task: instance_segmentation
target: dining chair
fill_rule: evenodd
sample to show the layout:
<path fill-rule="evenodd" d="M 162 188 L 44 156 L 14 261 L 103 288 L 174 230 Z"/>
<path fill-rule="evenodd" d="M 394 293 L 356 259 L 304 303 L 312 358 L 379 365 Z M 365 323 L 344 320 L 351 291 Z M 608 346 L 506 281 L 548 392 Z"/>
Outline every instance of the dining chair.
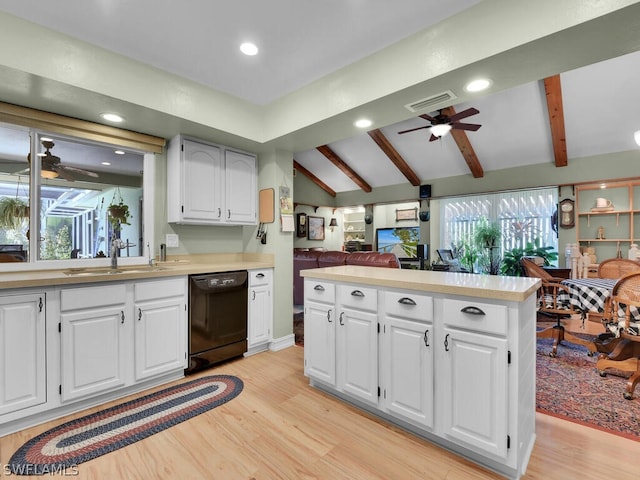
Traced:
<path fill-rule="evenodd" d="M 597 352 L 595 339 L 583 339 L 566 330 L 561 321 L 564 317 L 580 313 L 568 301 L 559 299 L 559 296 L 569 297 L 569 288 L 561 283 L 562 279 L 551 275 L 533 261 L 523 257 L 520 262 L 526 276 L 541 279 L 542 284 L 537 293 L 537 312 L 555 318 L 556 324 L 550 327 L 537 331 L 536 338 L 553 338 L 554 342 L 549 356 L 556 357 L 558 345 L 565 340 L 571 343 L 583 345 L 589 350 L 589 356 Z"/>
<path fill-rule="evenodd" d="M 613 258 L 602 261 L 599 265 L 598 270 L 598 278 L 618 279 L 632 272 L 640 272 L 640 262 L 632 260 L 619 258 Z"/>
<path fill-rule="evenodd" d="M 640 320 L 638 312 L 640 312 L 640 270 L 623 276 L 614 286 L 605 308 L 604 319 L 609 324 L 609 328 L 621 339 L 612 352 L 608 353 L 601 353 L 598 357 L 596 367 L 600 375 L 604 377 L 608 368 L 624 372 L 631 372 L 631 376 L 627 380 L 623 395 L 625 399 L 632 399 L 635 388 L 640 380 Z"/>

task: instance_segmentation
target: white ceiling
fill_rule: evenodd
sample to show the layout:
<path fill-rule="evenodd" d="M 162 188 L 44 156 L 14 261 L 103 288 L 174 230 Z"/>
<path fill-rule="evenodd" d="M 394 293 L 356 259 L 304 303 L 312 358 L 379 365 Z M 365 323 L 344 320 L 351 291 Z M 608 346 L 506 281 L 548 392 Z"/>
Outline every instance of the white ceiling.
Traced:
<path fill-rule="evenodd" d="M 37 1 L 33 0 L 0 0 L 0 10 L 15 15 L 241 98 L 258 105 L 269 104 L 315 81 L 478 3 L 470 0 L 441 1 L 433 0 L 328 0 L 321 2 L 290 0 L 224 2 L 193 0 L 178 5 L 167 0 L 139 0 L 135 2 L 96 0 Z M 635 110 L 640 103 L 640 53 L 631 54 L 564 73 L 562 81 L 568 159 L 638 148 L 633 141 L 633 131 L 640 129 L 640 119 Z M 493 90 L 455 105 L 457 111 L 473 106 L 481 112 L 465 121 L 482 124 L 482 128 L 467 135 L 485 171 L 538 163 L 553 163 L 553 156 L 544 88 L 538 80 L 510 88 Z M 469 174 L 469 170 L 451 136 L 436 142 L 428 142 L 428 130 L 423 130 L 399 136 L 398 131 L 423 125 L 425 121 L 405 111 L 404 120 L 389 126 L 377 125 L 423 182 L 437 178 Z M 328 145 L 374 188 L 407 182 L 366 133 L 354 136 L 334 134 Z M 295 160 L 339 193 L 359 188 L 315 149 L 294 153 Z M 245 57 L 237 51 L 239 43 L 248 39 L 257 43 L 261 51 L 257 57 Z M 602 42 L 615 40 L 609 31 L 602 31 Z M 494 39 L 489 35 L 477 41 L 490 43 Z M 390 66 L 389 76 L 402 76 Z"/>

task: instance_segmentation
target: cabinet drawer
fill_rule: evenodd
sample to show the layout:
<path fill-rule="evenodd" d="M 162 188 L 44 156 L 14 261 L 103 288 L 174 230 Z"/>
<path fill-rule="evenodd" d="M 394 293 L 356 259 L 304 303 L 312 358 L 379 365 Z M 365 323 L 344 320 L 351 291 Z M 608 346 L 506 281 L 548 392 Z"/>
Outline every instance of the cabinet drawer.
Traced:
<path fill-rule="evenodd" d="M 249 270 L 249 286 L 252 287 L 263 285 L 267 285 L 271 282 L 272 276 L 272 269 L 261 269 L 259 270 Z"/>
<path fill-rule="evenodd" d="M 361 286 L 351 285 L 338 285 L 338 297 L 341 306 L 373 311 L 377 311 L 377 290 L 374 288 L 369 288 Z"/>
<path fill-rule="evenodd" d="M 389 315 L 420 321 L 427 321 L 431 322 L 433 319 L 433 298 L 430 296 L 419 294 L 403 292 L 384 292 L 385 313 Z"/>
<path fill-rule="evenodd" d="M 135 301 L 143 301 L 168 298 L 173 297 L 184 296 L 186 292 L 186 282 L 184 277 L 176 278 L 161 280 L 141 281 L 135 284 L 134 295 Z"/>
<path fill-rule="evenodd" d="M 443 318 L 446 325 L 456 328 L 462 328 L 475 331 L 505 336 L 507 333 L 507 307 L 503 305 L 499 305 L 476 302 L 471 300 L 462 300 L 444 299 L 443 304 Z"/>
<path fill-rule="evenodd" d="M 333 283 L 311 279 L 305 281 L 304 285 L 305 291 L 305 299 L 308 300 L 317 301 L 331 304 L 335 303 L 335 286 Z"/>
<path fill-rule="evenodd" d="M 64 289 L 61 292 L 61 303 L 60 305 L 61 311 L 99 307 L 124 304 L 126 299 L 126 288 L 125 284 L 105 285 L 91 287 L 87 287 Z"/>

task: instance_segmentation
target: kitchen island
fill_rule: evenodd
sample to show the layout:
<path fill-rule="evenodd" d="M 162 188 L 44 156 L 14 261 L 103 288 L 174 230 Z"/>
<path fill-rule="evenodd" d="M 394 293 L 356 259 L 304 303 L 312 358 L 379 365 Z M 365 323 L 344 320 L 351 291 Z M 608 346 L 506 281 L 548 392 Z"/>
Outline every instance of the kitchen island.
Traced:
<path fill-rule="evenodd" d="M 319 388 L 463 456 L 508 478 L 518 479 L 525 472 L 535 439 L 535 295 L 540 283 L 539 279 L 351 266 L 342 266 L 301 271 L 305 281 L 305 372 L 312 386 Z"/>

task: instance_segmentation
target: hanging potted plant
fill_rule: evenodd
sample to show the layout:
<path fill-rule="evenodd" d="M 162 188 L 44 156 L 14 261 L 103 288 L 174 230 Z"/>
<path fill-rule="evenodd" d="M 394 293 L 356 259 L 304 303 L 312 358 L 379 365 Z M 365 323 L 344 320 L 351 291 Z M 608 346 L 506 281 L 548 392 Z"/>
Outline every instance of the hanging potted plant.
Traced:
<path fill-rule="evenodd" d="M 128 205 L 125 204 L 118 188 L 116 190 L 111 202 L 107 209 L 108 213 L 108 219 L 112 226 L 114 231 L 118 231 L 121 225 L 130 225 L 129 221 L 128 221 L 131 216 Z"/>
<path fill-rule="evenodd" d="M 29 218 L 29 206 L 27 202 L 20 198 L 16 197 L 4 197 L 0 199 L 0 227 L 9 230 L 16 230 L 21 229 L 24 224 L 24 221 Z"/>

